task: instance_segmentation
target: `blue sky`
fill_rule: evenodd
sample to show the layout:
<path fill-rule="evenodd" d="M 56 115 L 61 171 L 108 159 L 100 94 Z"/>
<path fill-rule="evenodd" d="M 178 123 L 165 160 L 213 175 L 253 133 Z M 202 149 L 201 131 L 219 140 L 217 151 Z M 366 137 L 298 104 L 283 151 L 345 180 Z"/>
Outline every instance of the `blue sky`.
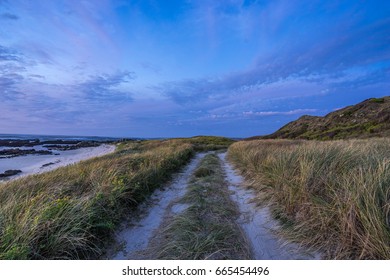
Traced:
<path fill-rule="evenodd" d="M 376 0 L 363 1 L 269 0 L 199 0 L 195 1 L 119 0 L 84 1 L 80 0 L 0 0 L 0 133 L 119 136 L 124 137 L 169 137 L 203 135 L 217 135 L 233 137 L 244 137 L 271 133 L 283 125 L 305 114 L 324 115 L 336 109 L 362 101 L 367 98 L 390 95 L 390 1 Z"/>

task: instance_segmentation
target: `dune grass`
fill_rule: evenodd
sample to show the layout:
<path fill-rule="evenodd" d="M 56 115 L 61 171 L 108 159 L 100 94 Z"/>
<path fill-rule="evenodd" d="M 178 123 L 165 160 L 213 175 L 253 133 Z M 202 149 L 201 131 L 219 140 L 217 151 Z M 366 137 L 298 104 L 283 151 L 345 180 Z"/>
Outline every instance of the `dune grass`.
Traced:
<path fill-rule="evenodd" d="M 147 197 L 155 189 L 170 178 L 171 174 L 185 164 L 192 157 L 194 150 L 193 145 L 179 140 L 166 140 L 164 141 L 148 141 L 123 143 L 119 145 L 116 152 L 102 157 L 93 159 L 42 174 L 30 176 L 9 182 L 0 184 L 0 259 L 82 259 L 95 258 L 102 254 L 102 248 L 124 216 L 128 214 L 130 209 L 135 207 Z"/>
<path fill-rule="evenodd" d="M 187 192 L 179 202 L 189 206 L 185 211 L 174 217 L 172 221 L 165 226 L 160 237 L 156 250 L 158 254 L 157 258 L 162 259 L 250 259 L 250 250 L 248 245 L 244 239 L 240 229 L 236 222 L 238 214 L 236 206 L 230 199 L 227 187 L 219 158 L 214 154 L 209 154 L 203 159 L 190 180 Z"/>
<path fill-rule="evenodd" d="M 242 172 L 258 194 L 259 203 L 268 203 L 276 217 L 283 222 L 285 234 L 292 239 L 322 251 L 325 257 L 333 259 L 390 259 L 390 139 L 371 139 L 367 140 L 333 141 L 329 142 L 278 140 L 260 140 L 234 143 L 228 150 L 228 157 Z"/>

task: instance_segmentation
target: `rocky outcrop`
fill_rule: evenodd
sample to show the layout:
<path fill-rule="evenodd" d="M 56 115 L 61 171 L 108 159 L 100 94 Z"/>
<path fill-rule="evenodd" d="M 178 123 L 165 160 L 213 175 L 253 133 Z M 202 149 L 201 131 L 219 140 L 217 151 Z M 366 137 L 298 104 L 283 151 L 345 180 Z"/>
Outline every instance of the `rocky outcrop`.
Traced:
<path fill-rule="evenodd" d="M 52 155 L 53 153 L 52 151 L 44 150 L 26 149 L 22 149 L 16 148 L 14 149 L 10 149 L 0 150 L 0 158 L 10 158 L 19 156 L 32 155 Z"/>
<path fill-rule="evenodd" d="M 32 147 L 38 145 L 40 145 L 40 140 L 38 139 L 24 140 L 6 139 L 0 139 L 0 146 L 7 147 Z"/>
<path fill-rule="evenodd" d="M 0 178 L 3 178 L 13 176 L 18 174 L 22 172 L 21 170 L 7 170 L 3 173 L 0 173 Z"/>
<path fill-rule="evenodd" d="M 90 141 L 80 141 L 82 142 L 78 142 L 75 144 L 67 144 L 63 143 L 51 144 L 46 144 L 42 147 L 44 147 L 50 150 L 58 150 L 62 151 L 71 150 L 75 150 L 80 148 L 91 147 L 96 147 L 102 144 L 100 142 Z M 70 142 L 68 141 L 63 141 L 66 142 Z M 46 142 L 50 142 L 49 141 L 46 141 Z M 53 142 L 54 141 L 50 141 L 51 142 Z"/>
<path fill-rule="evenodd" d="M 61 150 L 69 150 L 81 148 L 86 147 L 94 147 L 98 146 L 102 144 L 102 142 L 96 141 L 91 141 L 69 140 L 52 140 L 42 141 L 38 139 L 23 140 L 11 139 L 0 139 L 0 146 L 5 147 L 33 147 L 39 145 L 43 145 L 44 147 L 56 149 Z M 114 141 L 105 141 L 108 142 L 116 142 Z"/>

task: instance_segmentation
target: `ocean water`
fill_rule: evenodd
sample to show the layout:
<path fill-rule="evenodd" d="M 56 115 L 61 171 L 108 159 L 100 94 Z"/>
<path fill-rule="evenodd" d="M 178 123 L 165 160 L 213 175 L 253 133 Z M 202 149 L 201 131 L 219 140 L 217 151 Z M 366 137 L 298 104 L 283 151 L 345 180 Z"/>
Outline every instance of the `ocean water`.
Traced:
<path fill-rule="evenodd" d="M 57 140 L 70 140 L 91 141 L 97 141 L 101 142 L 110 141 L 120 140 L 121 138 L 108 137 L 88 136 L 72 136 L 50 135 L 43 135 L 23 134 L 0 134 L 0 140 L 30 140 L 39 139 L 40 141 Z"/>

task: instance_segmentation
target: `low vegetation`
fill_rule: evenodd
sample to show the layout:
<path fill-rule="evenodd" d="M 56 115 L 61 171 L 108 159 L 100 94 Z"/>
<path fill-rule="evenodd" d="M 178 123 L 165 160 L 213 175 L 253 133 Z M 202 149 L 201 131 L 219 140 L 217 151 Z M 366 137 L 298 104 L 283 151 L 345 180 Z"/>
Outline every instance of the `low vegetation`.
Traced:
<path fill-rule="evenodd" d="M 376 139 L 320 142 L 316 141 L 278 140 L 258 140 L 238 142 L 229 147 L 228 156 L 242 172 L 257 192 L 259 203 L 268 203 L 275 216 L 282 221 L 285 234 L 292 239 L 319 250 L 328 258 L 343 259 L 390 259 L 390 139 Z"/>
<path fill-rule="evenodd" d="M 103 244 L 107 241 L 128 210 L 135 207 L 147 197 L 153 190 L 157 188 L 190 159 L 194 151 L 194 145 L 181 140 L 167 140 L 163 141 L 138 141 L 121 143 L 115 153 L 58 169 L 47 173 L 27 177 L 17 180 L 0 184 L 0 259 L 78 259 L 95 258 L 102 253 Z"/>
<path fill-rule="evenodd" d="M 235 222 L 238 214 L 236 206 L 230 199 L 224 176 L 219 158 L 214 154 L 209 154 L 203 159 L 198 168 L 194 173 L 190 181 L 187 193 L 179 203 L 189 206 L 184 212 L 174 217 L 172 222 L 166 225 L 160 238 L 162 240 L 156 250 L 160 259 L 250 259 L 249 248 L 242 236 L 239 226 Z"/>
<path fill-rule="evenodd" d="M 201 151 L 220 150 L 227 149 L 231 144 L 235 142 L 235 141 L 229 138 L 224 137 L 210 136 L 195 136 L 197 137 L 185 138 L 181 138 L 177 139 L 180 140 L 186 143 L 189 143 L 193 145 L 195 150 L 197 151 Z"/>
<path fill-rule="evenodd" d="M 249 139 L 295 139 L 318 140 L 327 140 L 348 139 L 361 138 L 386 137 L 390 137 L 390 96 L 379 98 L 370 98 L 358 104 L 343 108 L 330 113 L 323 117 L 305 115 L 296 120 L 289 123 L 270 135 L 254 137 Z"/>

